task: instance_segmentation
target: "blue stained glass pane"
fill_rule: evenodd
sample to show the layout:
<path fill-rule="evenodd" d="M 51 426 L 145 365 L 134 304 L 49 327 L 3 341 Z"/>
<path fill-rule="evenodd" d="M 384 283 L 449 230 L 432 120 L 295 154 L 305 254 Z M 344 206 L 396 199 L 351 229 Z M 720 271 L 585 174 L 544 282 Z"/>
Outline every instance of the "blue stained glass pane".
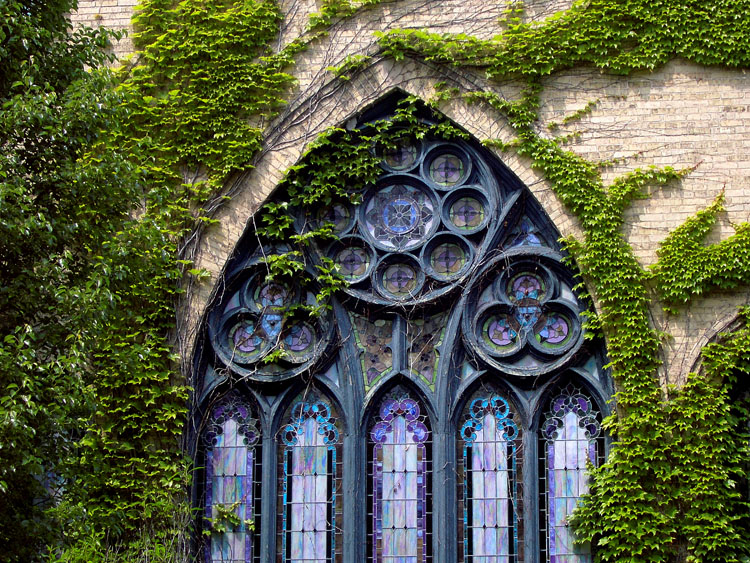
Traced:
<path fill-rule="evenodd" d="M 329 405 L 322 401 L 300 401 L 292 407 L 289 422 L 283 430 L 284 453 L 282 550 L 284 561 L 325 563 L 331 561 L 335 546 L 336 511 L 331 509 L 336 503 L 337 485 L 336 462 L 336 448 L 339 441 L 339 433 Z"/>
<path fill-rule="evenodd" d="M 512 421 L 508 401 L 497 395 L 476 397 L 470 403 L 465 421 L 460 431 L 463 442 L 463 459 L 464 545 L 462 551 L 466 562 L 478 563 L 490 561 L 508 563 L 517 561 L 518 548 L 517 539 L 518 518 L 514 509 L 516 500 L 515 476 L 517 425 Z"/>

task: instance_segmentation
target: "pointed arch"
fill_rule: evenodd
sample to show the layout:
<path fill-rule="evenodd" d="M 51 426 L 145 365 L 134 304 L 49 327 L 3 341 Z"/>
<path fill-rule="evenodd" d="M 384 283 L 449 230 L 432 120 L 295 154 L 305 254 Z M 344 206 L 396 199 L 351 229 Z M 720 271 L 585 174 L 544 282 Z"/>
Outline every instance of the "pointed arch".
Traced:
<path fill-rule="evenodd" d="M 338 411 L 329 397 L 313 388 L 307 387 L 300 391 L 285 411 L 279 429 L 279 529 L 277 536 L 277 549 L 282 561 L 326 563 L 342 560 L 340 523 L 342 518 L 341 483 L 342 475 L 342 427 Z"/>
<path fill-rule="evenodd" d="M 203 529 L 211 531 L 205 541 L 204 555 L 207 562 L 226 563 L 260 561 L 260 546 L 255 537 L 259 533 L 261 450 L 261 434 L 256 405 L 244 395 L 233 389 L 215 402 L 209 410 L 207 422 L 202 434 L 204 464 L 203 473 Z"/>
<path fill-rule="evenodd" d="M 463 398 L 456 429 L 458 513 L 459 562 L 464 563 L 489 560 L 515 563 L 523 558 L 523 511 L 519 485 L 522 468 L 522 431 L 517 409 L 510 399 L 508 391 L 501 391 L 498 386 L 485 382 L 476 382 Z"/>
<path fill-rule="evenodd" d="M 574 544 L 574 536 L 568 524 L 568 518 L 574 510 L 581 496 L 588 493 L 588 465 L 599 466 L 604 460 L 604 444 L 601 412 L 592 400 L 591 396 L 572 382 L 562 385 L 556 385 L 543 405 L 542 416 L 539 431 L 539 483 L 540 505 L 539 521 L 540 537 L 540 551 L 542 560 L 551 562 L 563 560 L 573 563 L 588 563 L 593 560 L 589 544 L 580 545 Z"/>
<path fill-rule="evenodd" d="M 368 542 L 367 557 L 369 562 L 376 563 L 404 560 L 426 563 L 432 562 L 432 427 L 423 402 L 410 386 L 399 384 L 380 394 L 372 404 L 367 430 L 368 456 L 367 480 L 368 484 Z"/>
<path fill-rule="evenodd" d="M 226 386 L 240 388 L 257 399 L 257 418 L 263 422 L 261 511 L 251 549 L 260 549 L 260 561 L 389 561 L 402 557 L 411 562 L 489 560 L 522 563 L 536 559 L 540 543 L 539 488 L 543 477 L 541 427 L 553 387 L 579 378 L 587 396 L 602 409 L 610 391 L 598 340 L 584 340 L 580 316 L 588 305 L 576 289 L 577 280 L 558 242 L 559 232 L 530 191 L 503 162 L 432 109 L 396 94 L 351 119 L 339 143 L 367 141 L 380 177 L 357 188 L 359 196 L 350 200 L 342 190 L 310 207 L 280 188 L 272 200 L 291 213 L 289 227 L 297 236 L 282 242 L 248 228 L 237 244 L 206 318 L 195 365 L 204 378 L 194 386 L 200 404 Z M 306 307 L 316 305 L 318 265 L 336 263 L 348 284 L 316 315 L 302 316 Z M 288 252 L 298 254 L 305 275 L 267 278 L 266 256 Z M 304 239 L 310 227 L 328 227 L 337 235 L 297 247 L 293 239 Z M 316 149 L 310 163 L 336 158 L 336 138 Z M 394 127 L 385 141 L 375 143 L 369 135 L 379 127 Z M 401 122 L 394 117 L 407 104 L 414 121 Z M 196 496 L 204 495 L 209 486 L 201 480 Z M 295 182 L 317 184 L 302 175 Z"/>

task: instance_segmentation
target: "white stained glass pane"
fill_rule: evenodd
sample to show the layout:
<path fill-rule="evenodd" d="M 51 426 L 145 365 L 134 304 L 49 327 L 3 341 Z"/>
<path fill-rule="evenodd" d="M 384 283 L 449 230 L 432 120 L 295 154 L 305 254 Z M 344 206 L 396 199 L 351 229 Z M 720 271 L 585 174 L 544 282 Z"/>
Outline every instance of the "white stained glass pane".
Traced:
<path fill-rule="evenodd" d="M 211 448 L 207 454 L 207 477 L 211 485 L 207 489 L 207 503 L 206 516 L 227 531 L 212 533 L 208 550 L 212 562 L 246 562 L 252 556 L 249 552 L 251 541 L 246 530 L 246 522 L 253 514 L 252 481 L 253 450 L 243 443 L 246 438 L 242 433 L 235 414 L 225 418 L 213 436 Z M 239 519 L 239 523 L 227 521 L 224 515 L 226 511 L 230 511 Z"/>
<path fill-rule="evenodd" d="M 471 517 L 472 550 L 470 561 L 473 563 L 509 561 L 508 557 L 511 552 L 511 541 L 509 515 L 509 499 L 510 489 L 507 453 L 507 443 L 503 436 L 503 427 L 499 426 L 495 413 L 487 413 L 481 419 L 481 428 L 475 431 L 476 435 L 469 452 L 471 456 L 471 475 L 466 477 L 471 479 Z"/>
<path fill-rule="evenodd" d="M 326 435 L 316 417 L 308 417 L 299 423 L 296 435 L 296 443 L 287 447 L 291 450 L 290 478 L 293 493 L 287 502 L 292 502 L 291 521 L 286 523 L 289 533 L 288 557 L 293 561 L 326 563 L 327 559 L 328 539 L 330 524 L 327 517 L 328 505 L 331 500 L 330 481 L 331 477 L 328 473 L 328 457 L 331 453 L 325 441 Z"/>
<path fill-rule="evenodd" d="M 383 538 L 382 544 L 383 556 L 396 556 L 395 561 L 405 561 L 407 557 L 416 557 L 417 553 L 418 502 L 417 493 L 419 489 L 417 468 L 418 464 L 418 446 L 413 439 L 413 433 L 407 430 L 407 422 L 403 416 L 397 416 L 392 422 L 391 429 L 383 445 L 382 490 L 382 500 L 381 507 Z"/>
<path fill-rule="evenodd" d="M 587 563 L 591 561 L 590 549 L 588 545 L 579 546 L 574 544 L 572 531 L 568 525 L 568 519 L 574 510 L 580 497 L 587 489 L 586 463 L 590 456 L 590 444 L 584 429 L 579 426 L 579 416 L 573 411 L 568 411 L 563 418 L 563 427 L 559 430 L 557 439 L 548 446 L 548 466 L 549 470 L 548 483 L 548 514 L 550 561 L 554 563 Z"/>
<path fill-rule="evenodd" d="M 214 563 L 220 562 L 223 563 L 245 563 L 246 559 L 245 546 L 245 533 L 239 532 L 226 532 L 219 534 L 212 534 L 211 549 L 211 556 Z"/>

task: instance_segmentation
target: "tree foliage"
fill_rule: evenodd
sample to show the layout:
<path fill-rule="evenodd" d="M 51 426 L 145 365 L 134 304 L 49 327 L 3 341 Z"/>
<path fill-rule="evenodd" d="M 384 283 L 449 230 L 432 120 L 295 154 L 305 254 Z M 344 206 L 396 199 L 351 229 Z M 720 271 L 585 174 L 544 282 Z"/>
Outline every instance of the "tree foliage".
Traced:
<path fill-rule="evenodd" d="M 171 350 L 166 340 L 175 312 L 163 295 L 174 295 L 178 278 L 169 253 L 175 249 L 162 227 L 143 214 L 144 178 L 132 155 L 107 142 L 107 135 L 122 128 L 128 117 L 106 64 L 112 60 L 105 51 L 114 34 L 103 30 L 72 29 L 67 14 L 76 7 L 72 0 L 36 1 L 12 0 L 0 5 L 0 312 L 0 548 L 6 561 L 31 561 L 50 547 L 75 538 L 94 514 L 115 534 L 136 516 L 111 506 L 124 498 L 138 506 L 138 522 L 149 520 L 148 499 L 139 494 L 155 480 L 169 496 L 182 490 L 183 476 L 169 477 L 180 468 L 177 438 L 182 424 L 184 393 L 168 381 L 172 373 Z M 128 488 L 118 481 L 118 471 L 141 479 L 142 485 Z M 165 418 L 158 427 L 140 424 L 155 413 Z M 139 408 L 120 399 L 133 396 Z M 122 455 L 138 447 L 140 456 Z M 112 461 L 117 453 L 122 467 Z M 146 385 L 136 378 L 150 378 Z"/>

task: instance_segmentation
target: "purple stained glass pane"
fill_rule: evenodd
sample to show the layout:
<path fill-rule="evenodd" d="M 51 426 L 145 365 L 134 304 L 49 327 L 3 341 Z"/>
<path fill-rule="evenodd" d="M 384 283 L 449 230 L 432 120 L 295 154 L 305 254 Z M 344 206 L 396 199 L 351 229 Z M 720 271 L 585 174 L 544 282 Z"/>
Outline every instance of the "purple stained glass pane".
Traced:
<path fill-rule="evenodd" d="M 509 283 L 508 294 L 512 302 L 527 300 L 535 300 L 539 301 L 543 299 L 545 295 L 545 286 L 541 278 L 535 274 L 527 273 L 523 273 L 513 277 Z"/>
<path fill-rule="evenodd" d="M 325 563 L 333 561 L 332 554 L 336 552 L 336 497 L 338 493 L 337 450 L 340 441 L 338 428 L 330 406 L 324 401 L 311 398 L 308 394 L 292 407 L 290 417 L 281 435 L 284 446 L 283 456 L 282 513 L 282 552 L 284 561 Z"/>
<path fill-rule="evenodd" d="M 206 549 L 206 560 L 213 562 L 245 562 L 255 561 L 258 553 L 254 546 L 252 529 L 256 527 L 257 483 L 255 479 L 259 457 L 256 448 L 260 435 L 256 425 L 256 420 L 250 417 L 250 409 L 238 396 L 232 395 L 213 410 L 212 417 L 204 435 L 206 451 L 205 521 L 208 529 L 212 530 Z M 228 520 L 223 514 L 227 511 L 233 513 L 237 519 Z"/>
<path fill-rule="evenodd" d="M 550 410 L 542 425 L 542 435 L 544 442 L 544 453 L 546 490 L 544 494 L 547 515 L 544 524 L 547 537 L 547 558 L 551 562 L 589 563 L 592 559 L 589 545 L 575 545 L 572 531 L 568 525 L 569 517 L 575 509 L 579 498 L 588 491 L 587 462 L 597 463 L 597 439 L 600 434 L 600 424 L 589 399 L 572 387 L 568 387 L 550 401 Z"/>
<path fill-rule="evenodd" d="M 315 331 L 308 323 L 300 322 L 290 328 L 284 339 L 284 348 L 293 355 L 303 354 L 312 350 L 315 343 Z"/>
<path fill-rule="evenodd" d="M 485 212 L 484 207 L 480 201 L 472 197 L 467 196 L 457 199 L 451 206 L 449 212 L 449 218 L 452 224 L 456 227 L 463 230 L 472 231 L 478 228 L 483 224 L 485 217 Z"/>
<path fill-rule="evenodd" d="M 466 263 L 467 258 L 466 253 L 460 245 L 453 243 L 443 243 L 436 246 L 432 251 L 430 255 L 430 263 L 435 273 L 443 277 L 450 277 L 460 273 Z"/>
<path fill-rule="evenodd" d="M 235 360 L 240 361 L 249 361 L 259 354 L 262 348 L 263 338 L 258 333 L 254 322 L 249 319 L 243 319 L 232 328 L 229 332 L 230 349 Z"/>
<path fill-rule="evenodd" d="M 342 250 L 336 254 L 335 261 L 339 266 L 342 276 L 349 281 L 359 280 L 366 276 L 369 269 L 371 259 L 369 253 L 366 249 L 359 247 L 349 247 Z"/>
<path fill-rule="evenodd" d="M 430 164 L 429 171 L 431 179 L 437 184 L 441 186 L 453 186 L 461 182 L 464 178 L 464 164 L 461 158 L 457 155 L 449 153 L 445 153 L 434 158 Z"/>
<path fill-rule="evenodd" d="M 370 561 L 377 562 L 415 561 L 420 563 L 432 561 L 429 543 L 430 531 L 427 527 L 428 496 L 427 484 L 429 461 L 428 446 L 430 442 L 430 432 L 418 403 L 402 393 L 384 400 L 370 431 L 372 493 L 370 508 Z"/>
<path fill-rule="evenodd" d="M 513 327 L 507 315 L 496 315 L 488 318 L 484 323 L 483 332 L 488 343 L 492 347 L 501 349 L 512 346 L 515 342 L 518 336 L 517 332 Z"/>
<path fill-rule="evenodd" d="M 544 345 L 550 347 L 556 347 L 564 344 L 568 341 L 570 334 L 570 326 L 566 317 L 556 313 L 548 315 L 544 325 L 538 333 L 539 341 Z"/>
<path fill-rule="evenodd" d="M 414 293 L 417 286 L 417 272 L 410 265 L 398 263 L 390 265 L 386 268 L 383 274 L 383 287 L 390 293 L 397 296 L 406 296 Z"/>

